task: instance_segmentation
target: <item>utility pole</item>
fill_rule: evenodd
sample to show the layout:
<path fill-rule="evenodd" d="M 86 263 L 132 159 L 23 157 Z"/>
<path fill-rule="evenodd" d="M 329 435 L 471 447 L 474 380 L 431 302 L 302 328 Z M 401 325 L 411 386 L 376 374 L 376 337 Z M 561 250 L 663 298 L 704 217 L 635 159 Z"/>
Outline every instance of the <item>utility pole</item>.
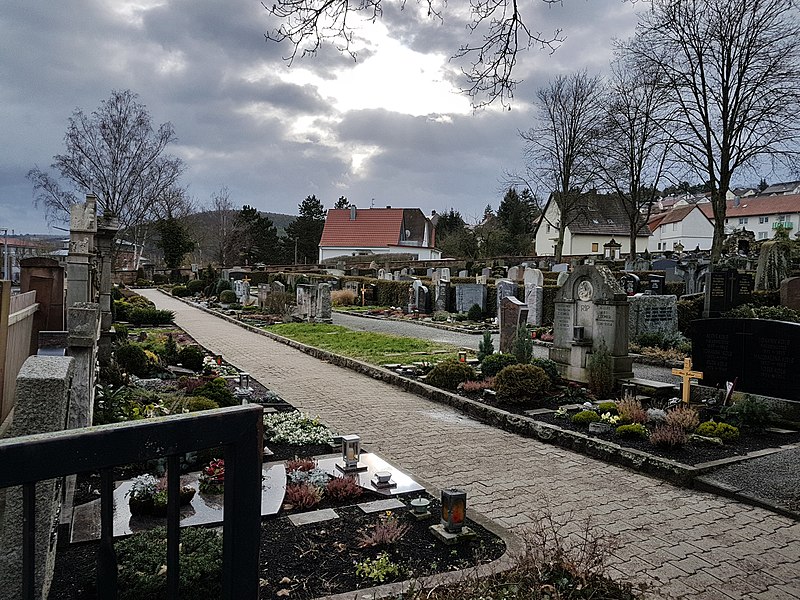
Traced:
<path fill-rule="evenodd" d="M 4 279 L 11 281 L 9 270 L 9 265 L 8 242 L 8 228 L 2 228 L 4 236 L 4 244 L 3 265 L 3 269 Z"/>

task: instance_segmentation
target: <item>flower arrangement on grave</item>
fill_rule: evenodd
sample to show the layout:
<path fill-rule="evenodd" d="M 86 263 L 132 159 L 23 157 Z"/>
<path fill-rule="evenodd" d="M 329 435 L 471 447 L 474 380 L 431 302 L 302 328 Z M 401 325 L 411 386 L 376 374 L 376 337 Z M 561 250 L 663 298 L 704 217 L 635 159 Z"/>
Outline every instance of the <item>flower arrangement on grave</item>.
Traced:
<path fill-rule="evenodd" d="M 212 494 L 219 494 L 224 491 L 225 469 L 224 459 L 213 459 L 202 471 L 199 477 L 199 488 L 201 493 Z"/>
<path fill-rule="evenodd" d="M 217 377 L 219 374 L 218 368 L 219 366 L 217 362 L 214 357 L 210 356 L 204 356 L 202 363 L 202 373 L 204 376 Z"/>
<path fill-rule="evenodd" d="M 148 473 L 134 478 L 133 483 L 126 495 L 129 499 L 129 507 L 132 515 L 136 516 L 143 515 L 149 515 L 162 516 L 166 515 L 168 499 L 168 493 L 166 487 L 166 482 L 163 477 L 160 481 Z M 180 486 L 180 506 L 189 504 L 196 493 L 195 489 L 190 486 Z"/>

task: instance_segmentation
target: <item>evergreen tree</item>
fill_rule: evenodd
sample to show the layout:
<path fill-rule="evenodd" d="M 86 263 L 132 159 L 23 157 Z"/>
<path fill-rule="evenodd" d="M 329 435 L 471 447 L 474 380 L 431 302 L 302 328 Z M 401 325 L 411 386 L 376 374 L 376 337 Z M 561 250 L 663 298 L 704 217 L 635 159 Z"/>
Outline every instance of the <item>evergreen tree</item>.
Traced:
<path fill-rule="evenodd" d="M 279 262 L 276 258 L 276 250 L 279 246 L 277 230 L 271 219 L 260 214 L 258 210 L 245 204 L 235 219 L 235 227 L 236 245 L 240 259 L 245 265 L 252 265 L 260 262 L 267 263 Z"/>
<path fill-rule="evenodd" d="M 348 209 L 350 205 L 350 203 L 348 199 L 344 196 L 340 196 L 338 200 L 336 202 L 334 206 L 334 209 Z"/>
<path fill-rule="evenodd" d="M 194 250 L 195 244 L 184 225 L 175 218 L 170 217 L 159 222 L 157 227 L 160 237 L 156 245 L 163 252 L 164 260 L 166 267 L 173 270 L 179 268 L 186 254 Z"/>
<path fill-rule="evenodd" d="M 523 255 L 529 253 L 533 242 L 534 220 L 536 213 L 533 197 L 528 189 L 524 189 L 520 195 L 515 188 L 511 187 L 505 195 L 498 208 L 497 217 L 501 229 L 505 235 L 502 251 L 503 254 L 514 255 Z"/>
<path fill-rule="evenodd" d="M 319 245 L 325 221 L 325 212 L 322 204 L 314 194 L 307 197 L 299 206 L 299 217 L 286 228 L 287 238 L 290 242 L 289 247 L 293 243 L 296 250 L 296 263 L 301 264 L 313 264 L 318 262 L 319 252 Z"/>

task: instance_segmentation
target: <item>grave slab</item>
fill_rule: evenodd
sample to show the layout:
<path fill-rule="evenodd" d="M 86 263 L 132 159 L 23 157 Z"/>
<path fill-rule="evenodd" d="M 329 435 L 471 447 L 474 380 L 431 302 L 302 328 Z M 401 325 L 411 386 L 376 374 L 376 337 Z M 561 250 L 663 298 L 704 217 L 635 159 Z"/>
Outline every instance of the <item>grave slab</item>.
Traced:
<path fill-rule="evenodd" d="M 197 492 L 189 505 L 181 507 L 180 527 L 220 523 L 223 519 L 223 495 L 199 494 L 198 471 L 181 476 L 181 484 L 193 487 Z M 115 482 L 114 502 L 113 535 L 117 537 L 149 529 L 166 523 L 166 518 L 146 516 L 131 516 L 128 500 L 125 496 L 132 486 L 132 480 Z M 281 463 L 266 463 L 262 469 L 262 490 L 261 511 L 262 517 L 277 514 L 281 507 L 285 493 L 286 481 L 285 465 Z M 73 543 L 100 539 L 100 499 L 73 508 L 73 525 L 70 541 Z"/>
<path fill-rule="evenodd" d="M 554 413 L 555 411 L 551 409 L 545 408 L 538 408 L 534 409 L 525 411 L 524 410 L 525 414 L 532 416 Z"/>
<path fill-rule="evenodd" d="M 367 468 L 352 475 L 357 475 L 359 485 L 363 488 L 388 497 L 396 496 L 412 492 L 423 491 L 425 488 L 399 469 L 372 453 L 362 453 L 359 457 L 359 465 Z M 339 477 L 343 474 L 336 466 L 341 460 L 340 456 L 318 458 L 318 467 L 333 476 Z M 376 488 L 371 482 L 377 471 L 390 471 L 392 474 L 391 481 L 397 485 L 389 488 Z"/>
<path fill-rule="evenodd" d="M 380 500 L 359 504 L 358 506 L 363 512 L 367 514 L 406 508 L 406 505 L 401 501 L 392 497 L 391 499 Z"/>
<path fill-rule="evenodd" d="M 338 514 L 332 509 L 322 509 L 319 510 L 296 514 L 288 516 L 289 521 L 296 526 L 300 526 L 310 524 L 323 522 L 339 518 Z"/>

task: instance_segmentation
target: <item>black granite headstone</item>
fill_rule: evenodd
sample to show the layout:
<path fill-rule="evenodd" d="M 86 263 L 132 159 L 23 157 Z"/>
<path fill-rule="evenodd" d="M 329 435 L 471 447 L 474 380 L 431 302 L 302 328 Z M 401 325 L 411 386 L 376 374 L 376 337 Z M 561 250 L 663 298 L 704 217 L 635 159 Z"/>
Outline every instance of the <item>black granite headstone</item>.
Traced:
<path fill-rule="evenodd" d="M 618 280 L 628 296 L 632 296 L 640 292 L 640 280 L 638 276 L 634 274 L 630 273 L 626 273 Z"/>
<path fill-rule="evenodd" d="M 724 387 L 725 382 L 737 379 L 736 389 L 740 391 L 789 399 L 800 399 L 800 354 L 797 350 L 800 345 L 800 324 L 759 319 L 701 319 L 692 322 L 692 348 L 693 368 L 703 372 L 703 384 L 712 387 Z"/>
<path fill-rule="evenodd" d="M 648 276 L 648 289 L 650 294 L 655 295 L 663 295 L 664 293 L 665 276 L 659 275 L 652 275 L 652 274 Z"/>

